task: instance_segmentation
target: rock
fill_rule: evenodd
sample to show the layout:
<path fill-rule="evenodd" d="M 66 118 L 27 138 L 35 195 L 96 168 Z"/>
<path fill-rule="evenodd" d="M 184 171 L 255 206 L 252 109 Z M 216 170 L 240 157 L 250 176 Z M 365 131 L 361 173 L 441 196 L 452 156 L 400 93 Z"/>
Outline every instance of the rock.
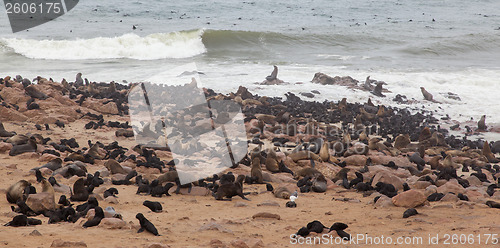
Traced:
<path fill-rule="evenodd" d="M 411 188 L 418 189 L 425 189 L 433 184 L 429 183 L 431 182 L 425 181 L 418 181 L 414 183 Z"/>
<path fill-rule="evenodd" d="M 3 142 L 0 142 L 0 153 L 6 153 L 6 152 L 11 150 L 13 146 L 12 144 Z"/>
<path fill-rule="evenodd" d="M 158 243 L 154 243 L 150 244 L 144 247 L 149 248 L 170 248 L 170 246 L 164 244 Z"/>
<path fill-rule="evenodd" d="M 40 157 L 38 160 L 40 162 L 48 162 L 56 158 L 58 158 L 58 157 L 52 154 L 46 153 L 41 156 Z"/>
<path fill-rule="evenodd" d="M 281 219 L 280 215 L 276 214 L 274 214 L 267 212 L 261 212 L 256 214 L 255 213 L 252 217 L 253 219 L 260 218 L 276 219 L 279 220 Z"/>
<path fill-rule="evenodd" d="M 366 163 L 367 157 L 364 155 L 352 155 L 350 156 L 345 158 L 344 161 L 345 161 L 347 165 L 360 166 L 364 166 Z"/>
<path fill-rule="evenodd" d="M 126 227 L 126 222 L 120 219 L 116 218 L 104 218 L 103 220 L 102 218 L 100 225 L 99 223 L 99 227 L 103 227 L 107 229 L 122 229 Z"/>
<path fill-rule="evenodd" d="M 475 176 L 471 175 L 473 176 L 468 177 L 470 178 L 465 179 L 469 182 L 470 186 L 482 186 L 482 182 Z"/>
<path fill-rule="evenodd" d="M 457 202 L 459 199 L 456 195 L 451 193 L 447 193 L 440 201 L 445 202 Z"/>
<path fill-rule="evenodd" d="M 383 195 L 375 202 L 374 206 L 377 208 L 382 208 L 393 207 L 394 205 L 391 198 L 388 197 L 384 195 Z"/>
<path fill-rule="evenodd" d="M 480 191 L 472 190 L 466 190 L 468 191 L 464 194 L 469 198 L 469 200 L 473 202 L 484 203 L 486 202 L 485 195 L 479 192 Z"/>
<path fill-rule="evenodd" d="M 249 248 L 249 247 L 244 241 L 240 239 L 237 239 L 230 242 L 230 243 L 232 247 L 237 248 Z"/>
<path fill-rule="evenodd" d="M 412 189 L 401 193 L 397 195 L 392 198 L 392 201 L 394 205 L 399 207 L 414 208 L 424 204 L 426 202 L 426 198 L 424 194 L 419 191 L 415 190 Z"/>
<path fill-rule="evenodd" d="M 438 209 L 445 208 L 449 208 L 453 209 L 455 207 L 451 204 L 440 204 L 432 206 L 432 209 Z"/>
<path fill-rule="evenodd" d="M 65 185 L 64 185 L 60 183 L 60 186 L 54 185 L 53 188 L 55 192 L 61 193 L 67 195 L 71 195 L 71 188 L 69 186 Z"/>
<path fill-rule="evenodd" d="M 437 193 L 437 186 L 433 185 L 431 185 L 427 187 L 424 192 L 424 195 L 427 197 L 432 194 L 435 193 Z"/>
<path fill-rule="evenodd" d="M 35 194 L 30 194 L 27 199 L 26 203 L 33 211 L 38 213 L 47 210 L 55 210 L 55 202 L 54 195 L 46 192 L 43 192 Z"/>
<path fill-rule="evenodd" d="M 225 233 L 233 233 L 230 229 L 226 228 L 219 224 L 215 222 L 212 221 L 206 224 L 205 224 L 198 229 L 198 231 L 215 230 Z"/>
<path fill-rule="evenodd" d="M 338 76 L 332 77 L 323 73 L 319 72 L 317 74 L 316 72 L 312 80 L 313 83 L 318 83 L 324 85 L 334 85 L 349 86 L 354 87 L 352 86 L 357 86 L 358 81 L 349 76 L 341 77 Z"/>
<path fill-rule="evenodd" d="M 391 184 L 399 191 L 404 189 L 403 184 L 404 183 L 402 179 L 386 171 L 381 171 L 377 173 L 373 179 L 372 183 L 372 187 L 375 187 L 378 182 L 381 182 Z"/>
<path fill-rule="evenodd" d="M 340 171 L 341 168 L 330 163 L 324 162 L 317 162 L 316 165 L 315 169 L 316 169 L 322 173 L 326 178 L 334 178 L 336 174 Z"/>
<path fill-rule="evenodd" d="M 82 241 L 77 242 L 73 241 L 64 241 L 60 239 L 58 239 L 53 241 L 51 247 L 87 247 L 86 243 Z"/>
<path fill-rule="evenodd" d="M 235 203 L 234 207 L 246 207 L 249 205 L 243 202 L 238 202 L 236 203 Z"/>
<path fill-rule="evenodd" d="M 160 174 L 160 170 L 157 168 L 149 168 L 142 166 L 138 166 L 140 167 L 136 167 L 136 171 L 139 173 L 144 174 Z"/>
<path fill-rule="evenodd" d="M 180 190 L 180 194 L 185 195 L 202 196 L 206 196 L 210 194 L 211 192 L 210 190 L 204 187 L 194 186 L 193 186 L 190 193 L 188 193 L 189 188 L 181 188 Z M 171 189 L 170 187 L 169 193 L 173 194 L 176 189 L 176 187 L 172 187 Z"/>
<path fill-rule="evenodd" d="M 29 118 L 26 116 L 16 111 L 12 108 L 7 108 L 3 106 L 0 106 L 0 121 L 14 121 L 23 122 L 28 120 Z"/>
<path fill-rule="evenodd" d="M 119 202 L 117 198 L 115 197 L 108 197 L 103 200 L 106 202 L 112 204 L 118 204 Z"/>
<path fill-rule="evenodd" d="M 274 201 L 267 201 L 257 204 L 257 206 L 269 206 L 278 207 L 281 205 L 278 202 Z"/>
<path fill-rule="evenodd" d="M 438 190 L 437 188 L 438 193 L 442 193 L 445 194 L 451 192 L 457 195 L 460 193 L 464 194 L 465 193 L 465 189 L 460 185 L 456 179 L 452 179 L 450 180 L 444 184 L 438 187 Z"/>
<path fill-rule="evenodd" d="M 39 231 L 35 229 L 36 230 L 34 230 L 28 235 L 31 236 L 42 236 L 42 235 Z"/>
<path fill-rule="evenodd" d="M 9 165 L 5 165 L 5 168 L 13 170 L 17 169 L 17 165 L 15 164 L 7 164 Z"/>
<path fill-rule="evenodd" d="M 106 101 L 104 100 L 100 100 L 88 98 L 83 102 L 82 106 L 94 110 L 103 114 L 110 114 L 114 115 L 118 114 L 118 110 L 117 106 L 115 102 L 109 102 L 106 104 L 102 104 Z"/>
<path fill-rule="evenodd" d="M 213 248 L 227 248 L 227 246 L 220 240 L 216 239 L 212 239 L 209 244 L 210 247 Z"/>

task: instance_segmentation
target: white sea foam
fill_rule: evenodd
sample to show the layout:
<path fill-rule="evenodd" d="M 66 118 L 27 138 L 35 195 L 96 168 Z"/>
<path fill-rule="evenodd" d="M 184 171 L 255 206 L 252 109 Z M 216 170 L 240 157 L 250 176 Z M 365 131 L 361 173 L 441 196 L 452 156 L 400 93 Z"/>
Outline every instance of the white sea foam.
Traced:
<path fill-rule="evenodd" d="M 3 42 L 16 53 L 20 54 L 26 57 L 36 59 L 71 60 L 106 59 L 127 58 L 141 60 L 151 60 L 171 58 L 186 58 L 195 56 L 206 52 L 206 49 L 202 41 L 201 36 L 204 30 L 189 31 L 165 33 L 157 33 L 142 37 L 132 33 L 125 34 L 118 37 L 106 38 L 102 37 L 86 39 L 66 40 L 43 40 L 8 38 L 4 38 Z"/>

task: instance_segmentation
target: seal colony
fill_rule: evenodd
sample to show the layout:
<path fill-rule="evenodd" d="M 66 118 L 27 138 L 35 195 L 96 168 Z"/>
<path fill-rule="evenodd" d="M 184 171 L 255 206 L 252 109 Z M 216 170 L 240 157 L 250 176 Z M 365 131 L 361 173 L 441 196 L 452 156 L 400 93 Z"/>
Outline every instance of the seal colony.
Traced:
<path fill-rule="evenodd" d="M 243 86 L 236 93 L 222 94 L 204 88 L 206 99 L 231 100 L 239 103 L 244 114 L 248 141 L 248 153 L 241 161 L 223 172 L 181 186 L 175 167 L 175 158 L 168 148 L 155 149 L 135 144 L 134 139 L 121 133 L 133 132 L 128 122 L 127 94 L 133 85 L 87 82 L 78 74 L 75 81 L 58 83 L 38 76 L 36 84 L 31 84 L 21 77 L 0 79 L 0 122 L 0 171 L 5 179 L 2 185 L 6 195 L 0 206 L 5 226 L 1 231 L 12 232 L 9 227 L 35 225 L 43 232 L 64 226 L 77 227 L 67 231 L 73 235 L 85 235 L 96 227 L 117 236 L 154 239 L 166 244 L 180 242 L 174 235 L 183 235 L 175 229 L 188 221 L 189 231 L 194 223 L 200 224 L 200 230 L 222 230 L 208 236 L 222 239 L 229 244 L 233 238 L 225 236 L 224 228 L 232 228 L 238 237 L 247 237 L 247 232 L 237 224 L 248 222 L 260 229 L 277 230 L 270 235 L 263 232 L 261 241 L 271 247 L 290 235 L 309 236 L 324 233 L 348 239 L 355 233 L 366 233 L 370 225 L 380 226 L 378 215 L 388 225 L 406 226 L 408 220 L 425 217 L 419 231 L 434 230 L 424 222 L 434 223 L 433 216 L 446 212 L 468 213 L 471 208 L 480 213 L 483 221 L 497 218 L 500 198 L 499 142 L 455 137 L 442 128 L 432 113 L 424 110 L 413 114 L 409 110 L 375 104 L 369 99 L 364 103 L 349 103 L 348 97 L 338 101 L 308 102 L 292 93 L 287 93 L 284 99 L 255 95 Z M 383 97 L 385 83 L 367 78 L 364 87 L 378 97 Z M 484 116 L 478 123 L 479 132 L 489 132 Z M 494 225 L 473 222 L 474 226 L 486 226 L 493 232 L 498 231 Z M 316 74 L 315 79 L 330 81 L 326 74 Z M 266 80 L 277 80 L 277 66 L 274 71 Z M 182 214 L 191 207 L 202 207 L 189 214 Z M 210 246 L 211 240 L 201 240 L 203 246 Z M 268 218 L 275 219 L 276 223 L 261 222 Z M 335 223 L 329 229 L 320 223 Z M 41 108 L 27 108 L 35 102 Z M 216 223 L 205 223 L 213 216 Z M 351 83 L 350 78 L 336 79 Z M 374 218 L 369 222 L 359 218 Z M 358 217 L 349 219 L 359 211 Z M 162 217 L 172 221 L 167 224 Z M 288 239 L 281 246 L 287 247 Z M 366 202 L 361 208 L 359 202 Z"/>

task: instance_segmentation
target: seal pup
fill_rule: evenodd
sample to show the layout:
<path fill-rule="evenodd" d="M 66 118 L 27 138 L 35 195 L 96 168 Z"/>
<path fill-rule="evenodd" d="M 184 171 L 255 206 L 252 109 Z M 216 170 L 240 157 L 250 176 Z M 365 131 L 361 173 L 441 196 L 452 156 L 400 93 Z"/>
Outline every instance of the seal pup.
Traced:
<path fill-rule="evenodd" d="M 27 186 L 28 188 L 32 184 L 25 180 L 21 180 L 17 182 L 9 187 L 6 192 L 6 197 L 8 202 L 14 204 L 16 204 L 19 199 L 23 199 L 24 194 L 23 194 Z"/>
<path fill-rule="evenodd" d="M 141 226 L 137 233 L 140 233 L 144 231 L 145 230 L 151 233 L 156 236 L 160 236 L 156 228 L 150 221 L 146 219 L 142 213 L 138 213 L 136 216 L 136 217 L 139 221 Z"/>
<path fill-rule="evenodd" d="M 311 232 L 322 233 L 325 227 L 320 221 L 316 220 L 315 221 L 309 222 L 306 226 L 310 233 Z"/>
<path fill-rule="evenodd" d="M 71 201 L 87 201 L 89 198 L 89 193 L 86 187 L 85 188 L 84 180 L 83 178 L 79 178 L 74 184 L 73 189 L 73 193 L 70 198 Z"/>
<path fill-rule="evenodd" d="M 243 175 L 239 175 L 236 180 L 236 182 L 223 184 L 218 187 L 217 191 L 214 195 L 215 199 L 218 200 L 225 200 L 222 198 L 226 197 L 230 200 L 233 196 L 240 196 L 242 199 L 247 200 L 251 200 L 247 198 L 246 198 L 243 193 L 243 181 L 245 180 L 245 176 Z"/>
<path fill-rule="evenodd" d="M 486 127 L 485 121 L 486 115 L 482 115 L 482 116 L 478 122 L 478 129 L 476 130 L 481 131 L 486 131 L 487 129 L 487 125 Z"/>
<path fill-rule="evenodd" d="M 304 237 L 308 236 L 310 233 L 309 229 L 307 227 L 303 227 L 301 228 L 297 231 L 296 235 Z"/>
<path fill-rule="evenodd" d="M 326 162 L 330 161 L 329 146 L 329 144 L 326 140 L 322 145 L 319 152 L 319 155 L 322 161 Z"/>
<path fill-rule="evenodd" d="M 105 191 L 104 190 L 103 197 L 106 198 L 111 196 L 116 198 L 117 196 L 115 195 L 119 194 L 118 190 L 116 188 L 112 187 L 113 188 L 110 188 Z"/>
<path fill-rule="evenodd" d="M 90 220 L 89 220 L 83 224 L 83 226 L 84 228 L 91 227 L 99 225 L 102 219 L 105 218 L 103 209 L 101 207 L 97 206 L 96 208 L 95 206 L 95 213 L 94 217 Z"/>
<path fill-rule="evenodd" d="M 11 137 L 15 135 L 17 134 L 14 132 L 12 132 L 6 131 L 4 127 L 2 122 L 0 122 L 0 137 Z"/>
<path fill-rule="evenodd" d="M 31 218 L 29 218 L 25 215 L 18 215 L 14 217 L 13 217 L 12 221 L 9 222 L 4 225 L 5 226 L 17 227 L 24 226 L 37 225 L 41 225 L 42 223 L 42 221 L 37 219 Z"/>
<path fill-rule="evenodd" d="M 351 237 L 352 236 L 344 231 L 347 227 L 348 229 L 348 225 L 343 223 L 337 222 L 333 224 L 332 225 L 329 230 L 329 232 L 334 231 L 336 231 L 339 236 L 343 239 L 346 240 L 350 240 Z"/>
<path fill-rule="evenodd" d="M 160 202 L 156 202 L 147 200 L 143 202 L 143 205 L 150 209 L 152 211 L 156 213 L 162 212 L 162 206 Z"/>
<path fill-rule="evenodd" d="M 407 218 L 411 216 L 417 215 L 418 213 L 416 209 L 414 208 L 409 208 L 411 209 L 407 209 L 403 214 L 403 218 Z"/>
<path fill-rule="evenodd" d="M 252 151 L 251 158 L 252 160 L 251 165 L 251 175 L 252 181 L 256 182 L 256 183 L 260 184 L 264 183 L 263 180 L 262 170 L 261 163 L 262 156 L 260 154 L 259 149 L 260 151 L 259 147 L 257 147 Z"/>
<path fill-rule="evenodd" d="M 272 81 L 276 79 L 277 79 L 278 69 L 279 68 L 275 65 L 272 67 L 274 67 L 273 72 L 272 71 L 271 75 L 267 76 L 266 79 L 268 81 Z"/>

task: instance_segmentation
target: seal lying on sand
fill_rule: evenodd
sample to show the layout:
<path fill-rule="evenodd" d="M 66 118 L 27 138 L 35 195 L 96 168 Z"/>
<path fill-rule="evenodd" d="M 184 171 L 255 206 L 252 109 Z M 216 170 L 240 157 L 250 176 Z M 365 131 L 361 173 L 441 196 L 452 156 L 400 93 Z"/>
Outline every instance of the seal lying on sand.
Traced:
<path fill-rule="evenodd" d="M 12 185 L 7 189 L 6 196 L 8 202 L 13 204 L 17 204 L 16 203 L 18 200 L 23 198 L 23 193 L 26 187 L 31 186 L 31 185 L 28 181 L 24 180 L 21 180 L 16 183 Z"/>

